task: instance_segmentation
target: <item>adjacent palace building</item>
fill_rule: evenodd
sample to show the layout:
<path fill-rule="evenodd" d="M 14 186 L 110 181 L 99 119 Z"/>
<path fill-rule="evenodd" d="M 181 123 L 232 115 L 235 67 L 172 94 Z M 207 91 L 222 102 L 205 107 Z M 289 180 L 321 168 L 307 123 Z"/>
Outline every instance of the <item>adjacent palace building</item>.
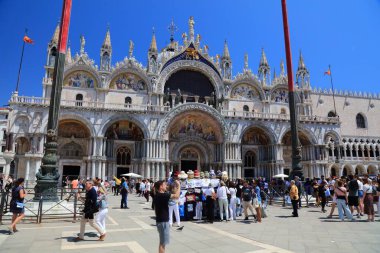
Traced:
<path fill-rule="evenodd" d="M 291 169 L 291 145 L 287 82 L 287 76 L 282 62 L 279 75 L 272 75 L 264 50 L 256 73 L 248 67 L 248 55 L 244 60 L 244 68 L 237 76 L 232 76 L 232 61 L 226 41 L 222 55 L 210 56 L 207 46 L 201 44 L 201 37 L 194 32 L 194 20 L 190 16 L 188 33 L 182 33 L 182 43 L 173 39 L 162 50 L 158 50 L 154 33 L 147 54 L 147 67 L 143 66 L 133 55 L 134 43 L 130 41 L 129 56 L 112 66 L 112 49 L 110 31 L 107 31 L 100 52 L 100 66 L 96 66 L 85 50 L 85 38 L 81 37 L 80 51 L 73 58 L 68 48 L 65 68 L 58 134 L 59 172 L 64 179 L 68 174 L 74 176 L 111 178 L 131 171 L 153 179 L 166 178 L 172 170 L 225 170 L 233 178 L 264 176 L 268 178 L 279 173 L 289 173 Z M 309 78 L 309 72 L 300 54 L 296 75 L 297 107 L 299 127 L 299 140 L 302 147 L 302 164 L 305 177 L 334 176 L 353 174 L 378 174 L 380 161 L 380 95 L 335 91 L 336 112 L 334 106 L 333 92 L 329 90 L 312 89 Z M 33 181 L 40 166 L 43 154 L 53 71 L 59 31 L 58 25 L 48 46 L 42 97 L 23 97 L 14 92 L 9 102 L 9 115 L 1 130 L 6 144 L 0 153 L 3 173 Z"/>

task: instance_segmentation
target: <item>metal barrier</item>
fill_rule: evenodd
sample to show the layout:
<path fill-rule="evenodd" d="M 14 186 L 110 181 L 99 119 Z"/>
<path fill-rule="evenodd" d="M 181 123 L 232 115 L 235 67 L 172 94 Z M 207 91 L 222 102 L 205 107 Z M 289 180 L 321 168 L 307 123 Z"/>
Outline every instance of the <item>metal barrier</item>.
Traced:
<path fill-rule="evenodd" d="M 33 188 L 25 188 L 26 194 L 27 192 L 26 198 L 24 198 L 25 217 L 34 220 L 38 223 L 42 223 L 42 219 L 57 219 L 70 218 L 74 222 L 76 222 L 79 213 L 81 213 L 81 209 L 83 209 L 84 203 L 81 199 L 81 194 L 85 194 L 79 190 L 75 190 L 64 188 L 57 188 L 57 195 L 59 199 L 58 201 L 44 200 L 43 196 L 38 200 L 34 199 L 35 193 Z M 9 215 L 10 209 L 10 202 L 12 197 L 12 193 L 4 190 L 0 192 L 1 199 L 0 200 L 0 223 L 1 225 L 5 217 L 11 219 L 12 215 Z M 73 198 L 73 202 L 69 204 L 70 198 Z"/>

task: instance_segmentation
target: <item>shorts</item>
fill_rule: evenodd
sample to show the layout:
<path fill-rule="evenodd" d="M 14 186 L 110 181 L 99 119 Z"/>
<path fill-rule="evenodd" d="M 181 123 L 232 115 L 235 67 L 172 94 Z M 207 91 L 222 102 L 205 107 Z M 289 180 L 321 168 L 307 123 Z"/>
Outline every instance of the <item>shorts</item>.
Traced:
<path fill-rule="evenodd" d="M 332 202 L 336 204 L 337 203 L 337 199 L 335 195 L 333 195 L 332 200 Z"/>
<path fill-rule="evenodd" d="M 359 198 L 363 198 L 364 194 L 363 190 L 358 190 L 358 194 Z"/>
<path fill-rule="evenodd" d="M 170 229 L 169 222 L 158 222 L 157 225 L 157 229 L 159 233 L 159 237 L 160 245 L 165 245 L 169 244 L 170 233 Z"/>
<path fill-rule="evenodd" d="M 353 206 L 358 207 L 359 205 L 359 197 L 357 196 L 348 196 L 348 204 L 349 206 Z"/>

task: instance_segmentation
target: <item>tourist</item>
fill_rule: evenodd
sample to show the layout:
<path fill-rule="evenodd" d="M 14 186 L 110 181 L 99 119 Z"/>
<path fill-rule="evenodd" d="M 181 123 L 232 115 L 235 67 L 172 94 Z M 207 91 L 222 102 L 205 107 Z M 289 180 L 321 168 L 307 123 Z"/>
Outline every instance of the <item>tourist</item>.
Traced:
<path fill-rule="evenodd" d="M 75 238 L 75 241 L 79 241 L 84 240 L 85 226 L 87 221 L 89 222 L 90 226 L 92 226 L 99 234 L 99 241 L 103 241 L 104 240 L 106 235 L 102 229 L 94 222 L 94 215 L 97 211 L 98 213 L 97 200 L 97 193 L 94 187 L 93 186 L 93 181 L 91 180 L 87 180 L 86 183 L 85 188 L 87 192 L 86 193 L 83 214 L 81 218 L 80 231 L 80 232 L 79 236 Z"/>
<path fill-rule="evenodd" d="M 165 253 L 165 248 L 169 243 L 170 236 L 169 215 L 169 199 L 178 199 L 180 195 L 180 188 L 177 189 L 174 194 L 166 192 L 167 188 L 167 185 L 165 181 L 159 181 L 155 183 L 156 189 L 156 193 L 154 198 L 155 206 L 156 222 L 157 228 L 159 235 L 159 253 Z"/>
<path fill-rule="evenodd" d="M 253 189 L 255 194 L 253 194 L 253 207 L 255 208 L 256 212 L 257 221 L 260 222 L 261 222 L 261 208 L 262 202 L 261 195 L 261 191 L 257 180 L 254 180 L 253 183 Z"/>
<path fill-rule="evenodd" d="M 169 205 L 169 226 L 172 227 L 173 223 L 173 213 L 174 213 L 176 221 L 177 227 L 180 228 L 181 226 L 180 222 L 179 207 L 179 197 L 177 198 L 170 198 L 168 205 Z M 175 195 L 176 192 L 180 190 L 180 184 L 176 177 L 173 177 L 173 178 L 169 186 L 169 189 L 171 193 Z"/>
<path fill-rule="evenodd" d="M 300 209 L 302 205 L 301 200 L 302 187 L 302 183 L 297 175 L 296 177 L 295 175 L 294 180 L 295 180 L 295 184 L 298 190 L 299 202 L 299 207 Z"/>
<path fill-rule="evenodd" d="M 338 180 L 337 187 L 335 187 L 334 195 L 335 193 L 338 209 L 339 217 L 341 221 L 344 221 L 344 214 L 346 215 L 349 220 L 354 221 L 352 214 L 347 205 L 348 202 L 347 191 L 345 187 L 343 187 L 344 183 L 342 180 Z"/>
<path fill-rule="evenodd" d="M 298 189 L 295 184 L 295 181 L 291 179 L 290 186 L 291 184 L 289 194 L 290 196 L 293 209 L 292 215 L 294 216 L 292 217 L 298 217 L 298 206 L 299 200 Z"/>
<path fill-rule="evenodd" d="M 140 184 L 140 188 L 139 197 L 144 196 L 145 190 L 145 180 L 143 180 Z"/>
<path fill-rule="evenodd" d="M 213 223 L 214 221 L 214 202 L 216 198 L 216 195 L 213 188 L 211 182 L 208 186 L 208 187 L 204 192 L 204 194 L 206 198 L 207 219 L 208 222 Z"/>
<path fill-rule="evenodd" d="M 319 207 L 320 203 L 320 200 L 318 192 L 319 187 L 318 180 L 315 178 L 314 178 L 312 183 L 311 185 L 313 189 L 313 193 L 315 198 L 316 198 L 316 207 Z"/>
<path fill-rule="evenodd" d="M 125 179 L 126 178 L 122 178 L 121 180 L 120 189 L 120 193 L 122 197 L 121 200 L 121 204 L 120 208 L 123 209 L 123 208 L 128 209 L 129 209 L 127 204 L 128 188 L 129 188 L 127 183 Z"/>
<path fill-rule="evenodd" d="M 8 228 L 11 235 L 18 231 L 16 227 L 16 224 L 21 221 L 24 217 L 25 216 L 24 211 L 25 213 L 24 204 L 24 199 L 26 195 L 26 191 L 24 189 L 24 178 L 19 178 L 14 184 L 13 188 L 12 189 L 12 198 L 10 202 L 10 212 L 12 212 L 13 213 L 12 218 L 12 223 Z"/>
<path fill-rule="evenodd" d="M 236 198 L 237 190 L 234 182 L 230 181 L 229 186 L 229 190 L 231 198 L 230 197 L 229 210 L 231 215 L 230 220 L 236 220 L 237 216 L 236 208 L 237 204 L 237 196 Z"/>
<path fill-rule="evenodd" d="M 332 216 L 334 212 L 335 208 L 337 204 L 337 198 L 335 192 L 335 188 L 338 187 L 338 181 L 334 180 L 332 181 L 334 181 L 334 185 L 331 185 L 331 182 L 329 188 L 330 189 L 330 193 L 332 197 L 332 201 L 330 213 L 327 217 L 328 218 L 332 218 Z"/>
<path fill-rule="evenodd" d="M 145 186 L 145 190 L 144 197 L 145 197 L 147 202 L 149 202 L 149 198 L 151 189 L 151 184 L 149 179 L 147 179 L 146 182 Z"/>
<path fill-rule="evenodd" d="M 364 208 L 364 196 L 363 185 L 364 187 L 363 179 L 359 178 L 356 174 L 355 177 L 356 181 L 357 180 L 359 186 L 358 190 L 359 204 L 360 216 L 363 216 Z"/>
<path fill-rule="evenodd" d="M 241 197 L 243 205 L 243 211 L 245 216 L 244 220 L 248 220 L 248 213 L 247 209 L 249 209 L 253 216 L 255 217 L 252 204 L 252 199 L 253 193 L 252 195 L 252 190 L 251 186 L 249 186 L 247 181 L 244 181 L 242 190 Z"/>
<path fill-rule="evenodd" d="M 237 180 L 236 189 L 236 214 L 237 216 L 241 216 L 242 214 L 242 206 L 241 195 L 243 186 L 241 178 Z"/>
<path fill-rule="evenodd" d="M 112 180 L 110 181 L 112 192 L 115 196 L 116 194 L 116 181 L 115 180 Z"/>
<path fill-rule="evenodd" d="M 99 207 L 99 211 L 96 216 L 96 223 L 102 230 L 105 235 L 106 233 L 106 224 L 105 220 L 108 213 L 107 191 L 107 189 L 105 186 L 101 185 L 99 185 L 97 193 L 98 194 L 98 198 L 97 199 Z"/>
<path fill-rule="evenodd" d="M 363 178 L 363 188 L 364 210 L 364 214 L 367 214 L 368 216 L 367 222 L 374 222 L 374 215 L 373 196 L 373 190 L 372 185 L 368 178 Z"/>
<path fill-rule="evenodd" d="M 229 210 L 228 205 L 228 198 L 227 194 L 231 194 L 223 181 L 220 181 L 220 184 L 217 190 L 217 196 L 219 207 L 220 217 L 220 221 L 223 221 L 223 209 L 225 213 L 226 221 L 230 220 L 229 219 L 228 210 Z"/>
<path fill-rule="evenodd" d="M 377 209 L 378 217 L 380 217 L 380 200 L 379 202 L 380 196 L 380 174 L 378 174 L 377 180 L 376 178 L 373 182 L 373 186 L 374 185 L 376 190 L 376 194 L 374 194 L 374 202 L 377 206 Z"/>
<path fill-rule="evenodd" d="M 350 208 L 351 213 L 354 214 L 354 206 L 357 211 L 357 218 L 360 218 L 359 201 L 359 197 L 358 193 L 359 187 L 358 181 L 352 176 L 354 175 L 349 175 L 349 181 L 347 186 L 348 188 L 348 204 Z"/>
<path fill-rule="evenodd" d="M 324 214 L 326 212 L 325 208 L 327 199 L 326 195 L 326 191 L 328 188 L 326 180 L 323 180 L 319 185 L 318 190 L 318 194 L 321 202 L 321 210 Z"/>

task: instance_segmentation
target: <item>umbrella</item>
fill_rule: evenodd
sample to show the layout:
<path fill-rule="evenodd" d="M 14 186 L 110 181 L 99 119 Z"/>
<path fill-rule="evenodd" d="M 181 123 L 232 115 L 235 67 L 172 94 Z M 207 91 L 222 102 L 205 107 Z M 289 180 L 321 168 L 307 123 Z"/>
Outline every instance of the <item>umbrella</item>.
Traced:
<path fill-rule="evenodd" d="M 289 176 L 285 174 L 276 174 L 278 175 L 274 175 L 273 178 L 288 178 Z"/>
<path fill-rule="evenodd" d="M 120 176 L 126 176 L 136 178 L 142 178 L 142 176 L 138 174 L 134 173 L 126 173 L 128 174 L 123 174 Z"/>

